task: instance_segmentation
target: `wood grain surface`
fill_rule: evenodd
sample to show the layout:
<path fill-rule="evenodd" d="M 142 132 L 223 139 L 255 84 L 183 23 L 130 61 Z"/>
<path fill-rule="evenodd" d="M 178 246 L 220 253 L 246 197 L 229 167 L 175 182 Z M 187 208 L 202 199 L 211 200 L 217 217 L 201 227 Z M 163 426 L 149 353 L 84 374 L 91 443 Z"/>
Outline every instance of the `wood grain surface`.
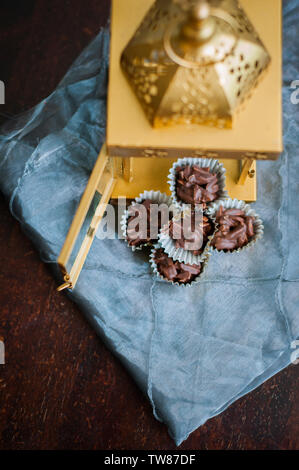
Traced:
<path fill-rule="evenodd" d="M 150 405 L 123 367 L 103 345 L 76 306 L 63 295 L 55 291 L 56 285 L 47 267 L 40 261 L 37 253 L 9 212 L 5 200 L 0 196 L 0 338 L 6 342 L 6 365 L 0 365 L 0 449 L 175 449 L 175 445 L 168 435 L 165 426 L 154 419 Z M 51 93 L 80 52 L 108 20 L 110 0 L 28 0 L 24 1 L 0 0 L 0 79 L 6 83 L 6 105 L 0 106 L 1 122 L 29 108 Z M 299 449 L 299 433 L 298 366 L 292 365 L 247 396 L 239 400 L 226 411 L 197 430 L 181 445 L 180 449 Z"/>

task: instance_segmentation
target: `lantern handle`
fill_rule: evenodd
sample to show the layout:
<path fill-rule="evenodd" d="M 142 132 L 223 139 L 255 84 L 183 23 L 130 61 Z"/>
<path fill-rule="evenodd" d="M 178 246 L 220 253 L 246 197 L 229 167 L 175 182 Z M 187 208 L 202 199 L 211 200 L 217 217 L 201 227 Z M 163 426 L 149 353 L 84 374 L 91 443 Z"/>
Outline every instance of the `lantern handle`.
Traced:
<path fill-rule="evenodd" d="M 198 8 L 193 8 L 190 16 L 187 22 L 183 26 L 180 34 L 182 38 L 189 40 L 190 43 L 194 42 L 200 45 L 204 44 L 212 37 L 215 32 L 215 28 L 213 29 L 211 21 L 213 17 L 219 18 L 229 24 L 233 30 L 239 26 L 236 21 L 230 14 L 219 8 L 211 7 L 205 2 L 199 2 Z M 235 46 L 237 41 L 235 36 L 235 40 L 230 49 L 221 60 L 214 60 L 202 63 L 185 59 L 176 53 L 173 48 L 171 42 L 174 30 L 177 26 L 177 23 L 172 23 L 166 30 L 163 38 L 164 48 L 169 58 L 180 66 L 187 68 L 200 68 L 200 67 L 213 65 L 221 61 L 231 53 Z"/>

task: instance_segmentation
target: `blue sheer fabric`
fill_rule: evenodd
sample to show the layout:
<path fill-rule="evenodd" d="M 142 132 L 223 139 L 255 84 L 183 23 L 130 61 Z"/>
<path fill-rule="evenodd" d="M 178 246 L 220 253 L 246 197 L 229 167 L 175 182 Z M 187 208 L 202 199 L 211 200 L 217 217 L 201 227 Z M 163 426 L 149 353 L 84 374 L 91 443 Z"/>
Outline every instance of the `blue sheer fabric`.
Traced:
<path fill-rule="evenodd" d="M 131 252 L 122 240 L 95 240 L 75 290 L 68 294 L 81 308 L 100 336 L 130 372 L 151 402 L 155 416 L 166 423 L 175 442 L 179 444 L 196 428 L 225 409 L 233 402 L 291 363 L 292 342 L 299 337 L 299 314 L 298 212 L 299 201 L 298 180 L 299 106 L 291 103 L 290 83 L 299 78 L 299 49 L 297 45 L 299 17 L 297 0 L 284 2 L 284 136 L 285 150 L 279 161 L 258 163 L 258 202 L 253 206 L 265 222 L 265 237 L 250 251 L 233 255 L 216 254 L 212 256 L 204 282 L 189 289 L 180 289 L 161 282 L 151 274 L 146 254 Z M 52 264 L 55 272 L 57 258 L 105 136 L 108 53 L 109 33 L 104 29 L 80 56 L 55 91 L 36 107 L 2 128 L 0 138 L 0 188 L 8 199 L 11 211 L 38 248 L 44 261 Z"/>

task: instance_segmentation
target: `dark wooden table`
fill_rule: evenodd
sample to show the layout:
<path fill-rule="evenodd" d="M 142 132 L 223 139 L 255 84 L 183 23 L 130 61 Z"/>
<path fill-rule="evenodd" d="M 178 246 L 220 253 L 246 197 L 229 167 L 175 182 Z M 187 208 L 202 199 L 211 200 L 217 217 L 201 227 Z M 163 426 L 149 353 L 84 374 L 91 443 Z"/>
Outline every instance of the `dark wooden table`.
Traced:
<path fill-rule="evenodd" d="M 6 365 L 0 367 L 0 449 L 176 449 L 165 427 L 154 419 L 150 405 L 122 366 L 103 345 L 76 306 L 63 295 L 55 291 L 56 285 L 48 269 L 40 260 L 30 241 L 21 233 L 18 223 L 10 216 L 5 200 L 0 197 L 0 337 L 6 344 Z M 77 56 L 106 22 L 109 14 L 110 0 L 29 0 L 23 1 L 1 0 L 0 13 L 0 79 L 6 83 L 6 105 L 0 107 L 2 121 L 29 108 L 51 93 Z M 180 449 L 299 449 L 299 432 L 298 367 L 290 366 L 255 391 L 231 406 L 226 412 L 208 422 L 190 436 Z"/>

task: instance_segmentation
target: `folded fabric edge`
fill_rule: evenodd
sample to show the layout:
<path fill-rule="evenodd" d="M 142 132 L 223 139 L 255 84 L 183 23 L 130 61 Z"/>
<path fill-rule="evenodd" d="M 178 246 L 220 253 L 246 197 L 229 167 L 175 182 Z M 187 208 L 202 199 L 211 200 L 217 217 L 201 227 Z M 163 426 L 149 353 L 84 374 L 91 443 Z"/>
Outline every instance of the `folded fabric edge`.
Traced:
<path fill-rule="evenodd" d="M 291 355 L 293 351 L 289 348 L 281 353 L 277 359 L 273 362 L 263 374 L 258 376 L 249 383 L 242 391 L 223 406 L 215 411 L 213 415 L 196 426 L 185 435 L 180 437 L 176 437 L 172 435 L 169 429 L 169 435 L 175 442 L 178 447 L 195 431 L 201 426 L 211 419 L 217 416 L 229 408 L 230 405 L 234 403 L 238 400 L 259 387 L 263 384 L 268 380 L 291 364 Z M 299 337 L 298 335 L 297 339 L 298 341 Z"/>

